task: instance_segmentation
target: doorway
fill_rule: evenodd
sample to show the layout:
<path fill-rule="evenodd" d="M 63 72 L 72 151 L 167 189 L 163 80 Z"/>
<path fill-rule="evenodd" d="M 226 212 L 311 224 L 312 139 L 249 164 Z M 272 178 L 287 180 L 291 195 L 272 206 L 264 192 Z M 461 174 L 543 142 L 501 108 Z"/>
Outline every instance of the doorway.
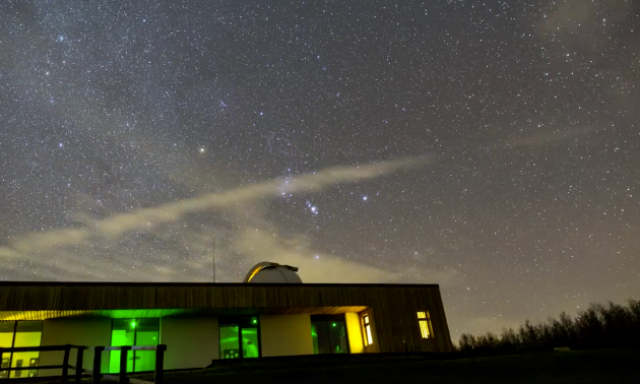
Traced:
<path fill-rule="evenodd" d="M 219 320 L 219 335 L 220 359 L 235 359 L 256 358 L 261 357 L 259 324 L 258 317 L 221 317 Z"/>
<path fill-rule="evenodd" d="M 144 319 L 113 319 L 112 323 L 111 346 L 151 346 L 158 345 L 159 339 L 159 319 L 155 318 L 148 318 Z M 136 350 L 128 352 L 127 365 L 127 372 L 142 372 L 153 371 L 155 368 L 155 351 Z M 112 350 L 109 356 L 109 373 L 119 373 L 120 369 L 120 362 L 121 350 Z"/>
<path fill-rule="evenodd" d="M 346 354 L 350 353 L 349 349 L 347 332 L 345 318 L 344 314 L 340 315 L 311 315 L 311 328 L 314 354 Z"/>

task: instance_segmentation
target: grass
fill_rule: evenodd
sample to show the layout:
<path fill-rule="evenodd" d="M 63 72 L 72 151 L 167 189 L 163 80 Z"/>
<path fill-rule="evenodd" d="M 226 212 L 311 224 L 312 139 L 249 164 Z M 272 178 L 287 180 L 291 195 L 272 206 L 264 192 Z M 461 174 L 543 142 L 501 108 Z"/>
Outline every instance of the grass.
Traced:
<path fill-rule="evenodd" d="M 637 366 L 640 361 L 640 349 L 619 349 L 617 350 L 598 350 L 563 352 L 545 352 L 505 356 L 483 357 L 427 361 L 417 358 L 408 359 L 388 358 L 371 361 L 364 360 L 358 365 L 333 364 L 315 367 L 286 368 L 281 364 L 275 367 L 263 366 L 256 364 L 250 367 L 222 367 L 204 370 L 181 372 L 169 372 L 165 374 L 165 383 L 170 384 L 198 384 L 211 383 L 222 384 L 244 382 L 257 379 L 268 382 L 291 383 L 297 382 L 312 383 L 391 383 L 404 382 L 423 383 L 554 383 L 638 383 Z M 137 376 L 138 378 L 152 381 L 152 376 Z"/>

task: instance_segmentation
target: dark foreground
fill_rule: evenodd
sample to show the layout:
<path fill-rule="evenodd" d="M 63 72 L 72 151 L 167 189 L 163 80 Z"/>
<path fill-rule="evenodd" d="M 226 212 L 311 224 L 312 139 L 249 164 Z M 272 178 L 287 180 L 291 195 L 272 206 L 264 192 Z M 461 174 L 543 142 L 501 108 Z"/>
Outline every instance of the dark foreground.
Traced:
<path fill-rule="evenodd" d="M 249 382 L 254 379 L 263 382 L 294 383 L 376 383 L 425 382 L 434 383 L 607 383 L 640 383 L 640 374 L 637 370 L 640 360 L 640 349 L 632 350 L 602 350 L 559 352 L 546 352 L 507 356 L 489 357 L 431 361 L 392 358 L 380 360 L 361 365 L 326 365 L 315 368 L 285 368 L 280 365 L 276 368 L 255 366 L 251 367 L 228 367 L 197 371 L 166 373 L 164 381 L 168 384 L 185 384 L 208 383 L 224 384 Z M 150 376 L 136 376 L 142 379 L 153 380 Z"/>

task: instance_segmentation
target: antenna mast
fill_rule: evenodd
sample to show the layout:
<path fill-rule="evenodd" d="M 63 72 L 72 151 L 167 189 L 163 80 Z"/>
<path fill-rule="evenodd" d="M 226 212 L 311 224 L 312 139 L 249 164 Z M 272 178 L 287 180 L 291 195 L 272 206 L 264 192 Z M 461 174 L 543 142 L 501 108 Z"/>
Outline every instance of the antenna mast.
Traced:
<path fill-rule="evenodd" d="M 213 262 L 212 266 L 213 276 L 213 283 L 217 282 L 216 281 L 216 268 L 215 249 L 216 242 L 215 239 L 215 232 L 214 232 L 212 244 L 212 256 Z"/>

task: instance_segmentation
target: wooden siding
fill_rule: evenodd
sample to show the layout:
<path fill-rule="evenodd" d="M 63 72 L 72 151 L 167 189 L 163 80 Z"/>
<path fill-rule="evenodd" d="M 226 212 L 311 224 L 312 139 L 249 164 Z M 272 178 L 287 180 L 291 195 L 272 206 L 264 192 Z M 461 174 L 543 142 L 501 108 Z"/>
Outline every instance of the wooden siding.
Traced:
<path fill-rule="evenodd" d="M 192 314 L 205 313 L 237 315 L 251 315 L 275 313 L 301 313 L 326 314 L 362 311 L 369 307 L 377 350 L 381 352 L 447 352 L 451 350 L 451 341 L 438 285 L 379 285 L 345 284 L 171 284 L 68 283 L 26 283 L 0 283 L 0 313 L 15 316 L 22 312 L 36 312 L 47 311 L 75 313 L 100 313 L 104 316 L 111 316 L 131 310 L 153 312 L 179 310 L 180 314 Z M 417 316 L 417 311 L 429 311 L 434 332 L 434 339 L 421 339 Z"/>
<path fill-rule="evenodd" d="M 172 309 L 129 309 L 107 310 L 73 310 L 57 311 L 53 310 L 39 311 L 0 311 L 0 321 L 38 321 L 59 318 L 81 318 L 92 317 L 121 319 L 144 318 L 157 318 L 175 316 L 248 316 L 294 314 L 333 315 L 363 311 L 367 307 L 359 306 L 352 307 L 296 307 L 274 308 L 194 308 Z"/>

